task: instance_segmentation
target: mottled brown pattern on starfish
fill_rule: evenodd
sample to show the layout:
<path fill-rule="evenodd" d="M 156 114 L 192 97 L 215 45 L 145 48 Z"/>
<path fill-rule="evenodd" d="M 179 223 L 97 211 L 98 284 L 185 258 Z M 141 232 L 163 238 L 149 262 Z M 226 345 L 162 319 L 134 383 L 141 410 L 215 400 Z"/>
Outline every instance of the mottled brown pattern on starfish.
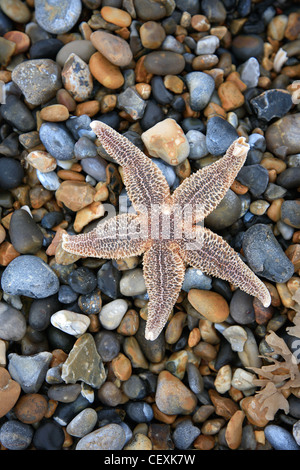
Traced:
<path fill-rule="evenodd" d="M 143 264 L 144 277 L 149 297 L 147 325 L 145 334 L 147 339 L 154 340 L 161 332 L 168 319 L 180 292 L 183 283 L 186 263 L 197 268 L 210 275 L 226 280 L 248 293 L 259 298 L 266 308 L 270 303 L 271 297 L 263 282 L 259 279 L 223 239 L 206 228 L 192 226 L 180 225 L 182 236 L 178 236 L 174 221 L 178 212 L 184 212 L 187 207 L 197 212 L 192 222 L 202 221 L 220 202 L 228 190 L 245 161 L 249 147 L 242 136 L 231 145 L 223 158 L 186 179 L 174 192 L 172 196 L 165 178 L 154 162 L 124 137 L 105 124 L 94 120 L 91 126 L 104 148 L 123 169 L 124 182 L 136 214 L 123 214 L 98 225 L 95 229 L 88 233 L 74 236 L 63 235 L 63 246 L 65 250 L 83 257 L 94 257 L 115 259 L 144 253 Z M 157 233 L 154 233 L 154 216 L 158 217 Z M 171 225 L 166 231 L 165 221 L 170 216 Z"/>

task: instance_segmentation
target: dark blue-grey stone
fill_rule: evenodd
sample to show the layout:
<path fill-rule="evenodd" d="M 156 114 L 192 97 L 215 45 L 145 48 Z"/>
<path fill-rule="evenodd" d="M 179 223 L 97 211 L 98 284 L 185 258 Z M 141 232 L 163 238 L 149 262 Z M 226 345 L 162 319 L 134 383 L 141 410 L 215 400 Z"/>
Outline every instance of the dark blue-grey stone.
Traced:
<path fill-rule="evenodd" d="M 296 450 L 300 450 L 300 447 L 299 447 L 291 433 L 281 426 L 270 424 L 265 427 L 264 430 L 265 436 L 268 441 L 275 450 L 285 450 L 289 451 Z"/>
<path fill-rule="evenodd" d="M 196 160 L 205 157 L 208 153 L 208 151 L 206 143 L 206 136 L 202 133 L 196 130 L 191 130 L 187 132 L 186 137 L 189 143 L 190 148 L 189 159 L 194 160 Z"/>
<path fill-rule="evenodd" d="M 31 112 L 27 106 L 16 96 L 13 93 L 7 96 L 5 103 L 1 105 L 0 109 L 0 113 L 3 118 L 7 123 L 16 128 L 23 133 L 28 132 L 34 129 L 36 125 L 35 120 Z"/>
<path fill-rule="evenodd" d="M 87 294 L 92 292 L 97 286 L 97 278 L 93 271 L 87 267 L 83 266 L 76 269 L 69 274 L 68 279 L 68 283 L 73 290 L 74 291 L 79 294 Z"/>
<path fill-rule="evenodd" d="M 148 403 L 144 402 L 128 402 L 126 405 L 126 411 L 129 418 L 138 423 L 148 422 L 152 421 L 153 417 L 153 412 L 152 408 Z"/>
<path fill-rule="evenodd" d="M 212 286 L 212 279 L 201 271 L 202 270 L 190 267 L 186 270 L 182 288 L 185 292 L 189 292 L 190 289 L 199 289 L 210 290 Z"/>
<path fill-rule="evenodd" d="M 35 0 L 35 18 L 38 24 L 46 31 L 52 34 L 63 34 L 71 30 L 78 20 L 82 10 L 82 4 L 80 0 Z"/>
<path fill-rule="evenodd" d="M 102 293 L 113 299 L 117 299 L 120 294 L 120 290 L 119 286 L 121 277 L 121 273 L 114 267 L 111 261 L 108 261 L 100 268 L 97 274 L 97 281 L 98 287 Z"/>
<path fill-rule="evenodd" d="M 16 251 L 23 254 L 34 254 L 38 252 L 41 248 L 43 243 L 43 234 L 38 225 L 34 220 L 32 216 L 25 210 L 20 209 L 15 211 L 14 211 L 10 221 L 9 232 L 10 239 L 12 244 Z"/>
<path fill-rule="evenodd" d="M 16 353 L 10 353 L 8 356 L 9 363 L 8 364 L 8 370 L 12 378 L 18 382 L 25 393 L 37 393 L 41 387 L 45 379 L 48 368 L 52 359 L 52 353 L 47 351 L 43 351 L 36 354 L 27 356 L 25 355 L 19 355 Z"/>
<path fill-rule="evenodd" d="M 180 422 L 176 427 L 173 433 L 172 438 L 174 442 L 176 448 L 184 450 L 189 449 L 195 439 L 199 436 L 201 432 L 199 427 L 195 426 L 189 418 L 185 420 Z"/>
<path fill-rule="evenodd" d="M 293 105 L 292 96 L 288 91 L 279 89 L 273 89 L 265 91 L 258 96 L 250 100 L 250 102 L 258 118 L 268 122 L 274 118 L 280 118 L 286 115 L 289 111 Z"/>
<path fill-rule="evenodd" d="M 103 330 L 95 334 L 95 343 L 97 351 L 101 357 L 103 362 L 110 362 L 113 358 L 117 356 L 120 351 L 121 345 L 118 337 L 116 333 L 112 331 Z"/>
<path fill-rule="evenodd" d="M 97 147 L 93 141 L 87 137 L 84 136 L 79 138 L 74 147 L 74 154 L 77 159 L 83 159 L 89 157 L 96 157 L 97 155 Z"/>
<path fill-rule="evenodd" d="M 0 189 L 5 190 L 12 189 L 20 185 L 24 176 L 24 171 L 20 161 L 13 158 L 7 157 L 0 157 Z"/>
<path fill-rule="evenodd" d="M 284 252 L 281 246 L 275 237 L 270 227 L 264 224 L 256 224 L 249 228 L 245 233 L 242 246 L 243 247 L 243 251 L 251 269 L 258 275 L 274 282 L 283 283 L 288 281 L 294 275 L 294 266 Z"/>
<path fill-rule="evenodd" d="M 142 118 L 146 107 L 146 101 L 142 99 L 140 95 L 132 88 L 128 87 L 126 90 L 119 94 L 117 100 L 117 104 L 118 108 L 123 110 L 133 118 L 131 119 L 137 120 Z"/>
<path fill-rule="evenodd" d="M 56 56 L 60 49 L 64 46 L 63 42 L 56 38 L 48 38 L 46 39 L 42 39 L 36 42 L 30 47 L 29 52 L 30 59 L 39 59 L 48 58 L 54 60 L 56 59 Z"/>
<path fill-rule="evenodd" d="M 39 331 L 44 331 L 50 324 L 50 319 L 51 315 L 60 309 L 61 305 L 58 301 L 57 294 L 41 299 L 36 299 L 31 303 L 28 318 L 28 323 L 34 330 Z"/>
<path fill-rule="evenodd" d="M 201 4 L 202 14 L 204 14 L 208 19 L 210 23 L 222 23 L 225 21 L 226 17 L 226 10 L 221 0 L 202 0 Z"/>
<path fill-rule="evenodd" d="M 24 336 L 26 332 L 26 322 L 25 315 L 15 308 L 8 304 L 2 301 L 0 304 L 0 335 L 1 339 L 11 341 L 17 341 L 21 340 Z"/>
<path fill-rule="evenodd" d="M 164 114 L 161 108 L 154 100 L 150 99 L 149 101 L 148 99 L 147 105 L 145 109 L 144 114 L 140 121 L 140 125 L 141 125 L 143 131 L 145 131 L 152 127 L 156 124 L 164 119 Z"/>
<path fill-rule="evenodd" d="M 165 87 L 163 79 L 161 76 L 154 76 L 151 81 L 151 91 L 152 95 L 156 101 L 156 102 L 164 105 L 169 104 L 171 103 L 174 97 L 174 95 Z"/>
<path fill-rule="evenodd" d="M 0 432 L 0 441 L 3 446 L 9 450 L 24 450 L 28 448 L 32 441 L 34 431 L 33 427 L 17 420 L 6 421 L 1 427 Z"/>
<path fill-rule="evenodd" d="M 230 303 L 230 314 L 233 319 L 237 324 L 246 325 L 255 322 L 255 315 L 253 305 L 253 296 L 250 295 L 239 289 L 237 289 L 233 294 Z"/>
<path fill-rule="evenodd" d="M 4 36 L 5 33 L 12 30 L 13 28 L 13 24 L 11 20 L 0 10 L 0 35 L 3 36 Z"/>
<path fill-rule="evenodd" d="M 162 172 L 166 179 L 170 187 L 171 187 L 174 185 L 176 177 L 176 175 L 174 167 L 169 165 L 162 160 L 160 159 L 156 159 L 157 158 L 153 159 L 153 161 L 156 165 Z"/>
<path fill-rule="evenodd" d="M 58 424 L 53 421 L 49 420 L 50 421 L 43 422 L 37 429 L 34 434 L 33 443 L 34 447 L 38 450 L 61 450 L 65 439 L 65 435 L 62 427 Z"/>
<path fill-rule="evenodd" d="M 64 217 L 63 212 L 57 211 L 51 211 L 53 212 L 49 212 L 42 218 L 41 222 L 41 226 L 45 228 L 46 229 L 50 229 L 62 222 L 62 221 Z"/>
<path fill-rule="evenodd" d="M 176 0 L 176 8 L 183 12 L 187 11 L 188 12 L 192 15 L 194 15 L 200 12 L 200 1 L 198 0 Z"/>
<path fill-rule="evenodd" d="M 59 288 L 59 280 L 57 276 L 50 266 L 44 262 L 41 258 L 33 255 L 21 255 L 11 261 L 2 274 L 1 285 L 4 292 L 11 295 L 23 295 L 32 298 L 46 298 L 58 292 Z"/>
<path fill-rule="evenodd" d="M 242 167 L 238 174 L 236 178 L 239 182 L 248 187 L 251 194 L 256 198 L 262 195 L 266 189 L 268 185 L 269 179 L 269 174 L 267 169 L 262 166 L 258 164 L 249 165 Z"/>
<path fill-rule="evenodd" d="M 59 160 L 69 160 L 73 158 L 75 141 L 63 123 L 56 123 L 46 122 L 41 125 L 39 134 L 41 142 L 43 143 L 47 151 L 55 158 Z"/>
<path fill-rule="evenodd" d="M 65 285 L 61 285 L 61 286 L 58 292 L 58 300 L 63 304 L 70 304 L 76 301 L 78 297 L 78 294 L 69 286 Z"/>
<path fill-rule="evenodd" d="M 90 125 L 91 121 L 92 121 L 90 117 L 86 115 L 82 115 L 80 116 L 71 116 L 66 122 L 66 126 L 73 136 L 75 140 L 77 140 L 81 137 L 80 132 L 80 131 L 85 130 L 86 132 L 90 132 L 91 130 Z"/>
<path fill-rule="evenodd" d="M 107 162 L 101 156 L 97 156 L 95 157 L 90 157 L 84 158 L 80 161 L 83 171 L 96 180 L 97 182 L 102 181 L 102 182 L 106 181 L 106 170 Z"/>
<path fill-rule="evenodd" d="M 206 143 L 208 151 L 213 155 L 219 156 L 224 155 L 231 144 L 238 138 L 238 134 L 236 130 L 229 122 L 218 116 L 214 116 L 208 120 L 206 134 Z"/>
<path fill-rule="evenodd" d="M 296 188 L 300 186 L 300 167 L 291 167 L 289 168 L 288 168 L 278 175 L 276 182 L 278 185 L 282 186 L 287 189 L 291 189 Z"/>
<path fill-rule="evenodd" d="M 215 89 L 215 83 L 213 78 L 209 75 L 203 72 L 194 71 L 189 73 L 185 76 L 185 80 L 190 94 L 190 106 L 192 110 L 196 111 L 200 111 L 204 109 L 208 104 L 213 93 Z"/>

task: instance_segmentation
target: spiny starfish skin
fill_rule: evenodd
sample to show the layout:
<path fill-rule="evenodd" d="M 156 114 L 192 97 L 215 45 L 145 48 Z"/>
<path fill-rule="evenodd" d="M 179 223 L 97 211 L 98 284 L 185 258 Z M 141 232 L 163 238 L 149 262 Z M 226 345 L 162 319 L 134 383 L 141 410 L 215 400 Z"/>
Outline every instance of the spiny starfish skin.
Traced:
<path fill-rule="evenodd" d="M 241 259 L 237 253 L 220 237 L 208 229 L 196 224 L 200 222 L 216 208 L 227 192 L 245 161 L 249 146 L 241 136 L 229 148 L 224 157 L 209 166 L 199 170 L 188 178 L 171 194 L 167 181 L 154 162 L 126 138 L 105 124 L 95 120 L 90 125 L 104 148 L 122 168 L 124 183 L 136 214 L 121 214 L 98 224 L 96 228 L 85 234 L 73 235 L 64 234 L 62 246 L 65 251 L 84 257 L 93 257 L 114 259 L 143 254 L 143 272 L 149 299 L 145 338 L 151 340 L 156 339 L 166 324 L 181 290 L 187 264 L 208 274 L 228 281 L 236 287 L 257 298 L 267 307 L 272 302 L 269 292 L 264 284 Z M 181 223 L 181 231 L 175 230 L 175 216 L 183 212 L 187 207 L 192 208 L 192 224 Z M 169 217 L 169 232 L 165 230 L 164 217 Z M 158 221 L 158 225 L 154 227 L 154 220 Z M 158 231 L 154 237 L 154 228 Z"/>

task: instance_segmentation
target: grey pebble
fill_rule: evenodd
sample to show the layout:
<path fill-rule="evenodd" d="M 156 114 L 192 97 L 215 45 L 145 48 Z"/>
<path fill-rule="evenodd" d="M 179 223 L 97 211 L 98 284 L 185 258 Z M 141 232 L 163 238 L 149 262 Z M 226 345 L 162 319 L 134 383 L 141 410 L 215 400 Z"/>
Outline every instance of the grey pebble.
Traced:
<path fill-rule="evenodd" d="M 74 153 L 75 157 L 79 160 L 89 157 L 96 157 L 97 155 L 97 147 L 93 141 L 87 137 L 84 136 L 79 138 L 74 147 Z"/>
<path fill-rule="evenodd" d="M 215 83 L 213 78 L 209 75 L 205 73 L 196 71 L 197 72 L 191 72 L 186 75 L 185 79 L 190 95 L 190 105 L 193 111 L 200 111 L 206 107 L 215 89 Z"/>
<path fill-rule="evenodd" d="M 67 432 L 72 436 L 80 438 L 88 434 L 93 430 L 97 423 L 98 417 L 97 412 L 92 408 L 86 408 L 79 413 L 71 420 L 66 429 Z"/>
<path fill-rule="evenodd" d="M 266 189 L 269 181 L 269 174 L 267 169 L 262 166 L 258 164 L 253 164 L 255 165 L 250 165 L 242 167 L 238 174 L 236 178 L 239 182 L 248 187 L 250 192 L 254 197 L 258 197 L 262 195 Z"/>
<path fill-rule="evenodd" d="M 266 438 L 275 450 L 300 450 L 300 447 L 299 447 L 291 433 L 281 426 L 271 424 L 264 427 L 264 431 Z"/>
<path fill-rule="evenodd" d="M 35 0 L 35 17 L 38 24 L 46 31 L 52 34 L 62 34 L 71 30 L 78 20 L 82 9 L 82 4 L 80 0 Z"/>
<path fill-rule="evenodd" d="M 60 123 L 45 122 L 41 125 L 40 130 L 40 139 L 43 144 L 48 152 L 55 158 L 62 161 L 66 160 L 70 160 L 73 158 L 75 141 L 64 124 Z"/>
<path fill-rule="evenodd" d="M 56 191 L 59 187 L 61 183 L 61 182 L 55 171 L 44 173 L 39 170 L 36 170 L 36 173 L 37 177 L 44 188 L 51 191 Z"/>
<path fill-rule="evenodd" d="M 196 160 L 205 157 L 209 153 L 207 148 L 206 141 L 206 137 L 202 132 L 195 130 L 191 130 L 187 132 L 186 137 L 189 143 L 190 147 L 189 159 L 194 160 Z"/>
<path fill-rule="evenodd" d="M 24 336 L 26 332 L 26 320 L 24 315 L 20 311 L 6 303 L 2 301 L 0 304 L 0 338 L 4 340 L 11 341 L 20 341 Z"/>
<path fill-rule="evenodd" d="M 80 162 L 81 165 L 84 172 L 95 179 L 97 182 L 102 181 L 102 182 L 106 181 L 106 169 L 107 163 L 102 157 L 98 156 L 94 157 L 89 157 L 83 158 Z"/>
<path fill-rule="evenodd" d="M 34 433 L 34 429 L 28 424 L 23 423 L 17 420 L 9 420 L 4 423 L 1 427 L 0 432 L 0 442 L 6 449 L 11 450 L 24 450 L 28 448 L 31 443 Z"/>
<path fill-rule="evenodd" d="M 41 387 L 45 379 L 48 368 L 52 359 L 52 353 L 45 351 L 33 355 L 27 356 L 23 355 L 19 355 L 16 353 L 10 353 L 8 356 L 9 363 L 8 364 L 8 370 L 12 378 L 18 382 L 25 393 L 37 393 Z"/>
<path fill-rule="evenodd" d="M 294 228 L 299 229 L 300 227 L 300 202 L 297 200 L 288 200 L 284 201 L 281 207 L 281 218 L 285 223 Z"/>
<path fill-rule="evenodd" d="M 238 324 L 244 325 L 253 323 L 255 320 L 255 315 L 253 305 L 253 296 L 250 295 L 239 289 L 237 289 L 233 294 L 232 298 L 230 302 L 230 315 L 234 321 Z"/>
<path fill-rule="evenodd" d="M 214 116 L 208 120 L 206 134 L 206 142 L 208 151 L 213 155 L 219 156 L 224 155 L 230 145 L 238 138 L 238 134 L 235 128 L 227 121 L 217 116 Z"/>
<path fill-rule="evenodd" d="M 210 290 L 212 286 L 212 280 L 209 276 L 205 274 L 199 269 L 188 267 L 186 270 L 184 280 L 182 287 L 182 288 L 185 292 L 189 292 L 190 289 L 201 289 Z"/>
<path fill-rule="evenodd" d="M 36 123 L 34 118 L 31 112 L 27 106 L 16 96 L 12 94 L 7 96 L 5 103 L 2 104 L 0 108 L 0 113 L 2 117 L 7 123 L 16 128 L 23 133 L 31 131 L 35 128 Z"/>
<path fill-rule="evenodd" d="M 76 446 L 76 450 L 121 450 L 125 444 L 126 440 L 126 435 L 124 430 L 119 424 L 111 423 L 96 430 L 86 435 L 80 439 Z"/>
<path fill-rule="evenodd" d="M 242 206 L 239 196 L 230 189 L 229 189 L 222 200 L 219 204 L 205 219 L 205 223 L 210 229 L 218 231 L 228 227 L 238 220 L 241 214 Z"/>
<path fill-rule="evenodd" d="M 238 69 L 240 76 L 241 80 L 246 84 L 248 88 L 256 87 L 258 83 L 258 81 L 260 74 L 260 66 L 258 61 L 255 57 L 251 57 L 241 65 Z"/>
<path fill-rule="evenodd" d="M 9 232 L 11 242 L 16 251 L 23 254 L 35 254 L 41 249 L 43 241 L 43 234 L 38 225 L 34 220 L 27 210 L 21 209 L 14 211 L 10 221 Z"/>
<path fill-rule="evenodd" d="M 186 419 L 178 424 L 175 429 L 172 436 L 174 443 L 176 448 L 184 450 L 188 449 L 192 444 L 195 439 L 199 436 L 201 432 L 199 427 L 195 426 L 190 419 Z"/>

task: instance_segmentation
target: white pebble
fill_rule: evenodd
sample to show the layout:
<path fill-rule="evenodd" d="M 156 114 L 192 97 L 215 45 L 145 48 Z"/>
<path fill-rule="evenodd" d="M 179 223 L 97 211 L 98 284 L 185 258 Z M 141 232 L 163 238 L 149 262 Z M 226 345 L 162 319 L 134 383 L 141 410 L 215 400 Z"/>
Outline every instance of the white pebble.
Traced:
<path fill-rule="evenodd" d="M 245 370 L 240 368 L 237 368 L 233 374 L 232 378 L 231 385 L 238 390 L 242 391 L 246 391 L 252 389 L 256 385 L 254 385 L 253 381 L 256 377 L 256 375 Z"/>
<path fill-rule="evenodd" d="M 128 308 L 127 302 L 123 299 L 116 299 L 103 306 L 101 311 L 99 315 L 99 319 L 103 327 L 109 330 L 115 330 L 119 325 Z"/>
<path fill-rule="evenodd" d="M 61 310 L 51 315 L 51 323 L 52 325 L 68 334 L 78 337 L 84 334 L 88 328 L 90 324 L 90 318 L 86 315 L 66 310 Z"/>

